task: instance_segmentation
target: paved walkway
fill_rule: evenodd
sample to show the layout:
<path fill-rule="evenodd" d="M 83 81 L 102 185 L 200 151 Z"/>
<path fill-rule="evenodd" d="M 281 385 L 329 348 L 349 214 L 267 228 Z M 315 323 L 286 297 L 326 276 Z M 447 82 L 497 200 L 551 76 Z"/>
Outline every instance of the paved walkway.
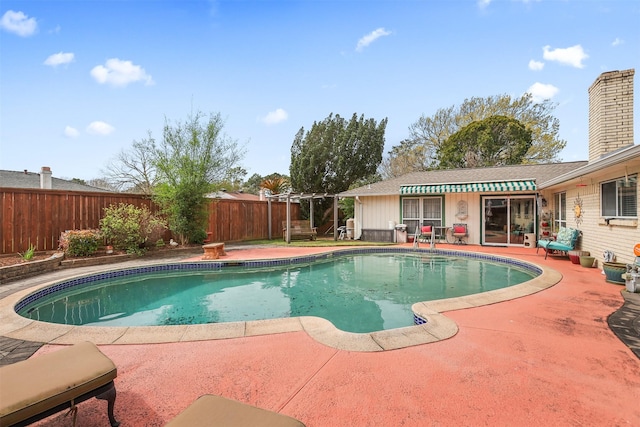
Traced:
<path fill-rule="evenodd" d="M 558 285 L 530 296 L 487 306 L 446 312 L 459 326 L 459 333 L 449 340 L 390 351 L 373 353 L 344 351 L 322 345 L 302 331 L 244 338 L 146 345 L 105 345 L 100 347 L 118 366 L 116 415 L 125 425 L 161 426 L 203 393 L 218 394 L 296 417 L 309 426 L 349 426 L 547 425 L 562 426 L 591 425 L 640 425 L 640 365 L 638 339 L 639 298 L 621 291 L 624 287 L 607 283 L 598 269 L 587 269 L 563 259 L 535 255 L 535 250 L 520 248 L 491 248 L 471 246 L 463 249 L 490 252 L 523 259 L 558 270 L 564 277 Z M 78 426 L 106 425 L 103 402 L 94 399 L 79 405 Z M 229 250 L 230 257 L 246 258 L 281 256 L 280 250 Z M 55 415 L 38 425 L 56 426 L 66 422 L 62 415 Z M 38 353 L 54 351 L 60 346 L 46 345 Z M 8 351 L 0 339 L 1 352 Z"/>

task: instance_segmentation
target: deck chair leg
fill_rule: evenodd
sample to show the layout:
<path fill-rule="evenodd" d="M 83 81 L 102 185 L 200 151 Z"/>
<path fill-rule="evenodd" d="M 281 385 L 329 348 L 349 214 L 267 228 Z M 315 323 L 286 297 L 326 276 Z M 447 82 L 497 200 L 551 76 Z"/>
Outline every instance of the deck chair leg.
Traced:
<path fill-rule="evenodd" d="M 112 382 L 110 387 L 104 392 L 96 396 L 97 399 L 106 400 L 107 402 L 107 411 L 109 420 L 112 427 L 117 427 L 121 424 L 115 419 L 114 412 L 114 408 L 116 397 L 116 391 L 114 383 Z"/>

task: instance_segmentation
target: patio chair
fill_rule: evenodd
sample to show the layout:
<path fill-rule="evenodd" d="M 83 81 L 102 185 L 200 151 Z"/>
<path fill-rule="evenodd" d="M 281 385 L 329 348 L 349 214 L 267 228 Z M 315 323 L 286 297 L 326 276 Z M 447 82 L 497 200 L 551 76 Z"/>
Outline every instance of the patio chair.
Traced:
<path fill-rule="evenodd" d="M 545 260 L 550 252 L 555 251 L 568 255 L 568 252 L 575 249 L 578 237 L 580 236 L 580 230 L 565 227 L 561 227 L 558 232 L 555 240 L 543 240 L 545 239 L 538 240 L 536 254 L 541 246 L 545 251 Z"/>
<path fill-rule="evenodd" d="M 423 242 L 428 242 L 432 244 L 433 244 L 434 240 L 434 233 L 435 231 L 433 226 L 431 225 L 425 225 L 420 228 L 420 234 L 418 235 L 418 239 Z"/>
<path fill-rule="evenodd" d="M 455 223 L 457 224 L 453 224 L 453 229 L 452 233 L 455 240 L 453 244 L 457 244 L 462 245 L 467 243 L 462 239 L 468 237 L 468 233 L 467 224 L 465 223 Z"/>
<path fill-rule="evenodd" d="M 168 423 L 165 427 L 206 427 L 216 425 L 231 427 L 231 426 L 274 427 L 305 427 L 303 423 L 289 416 L 263 409 L 219 396 L 211 395 L 203 395 Z"/>

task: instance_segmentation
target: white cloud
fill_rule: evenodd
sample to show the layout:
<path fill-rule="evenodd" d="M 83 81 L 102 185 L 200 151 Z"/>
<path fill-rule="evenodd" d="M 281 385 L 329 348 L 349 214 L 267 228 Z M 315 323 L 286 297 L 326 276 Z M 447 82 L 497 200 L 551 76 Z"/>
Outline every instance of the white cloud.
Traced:
<path fill-rule="evenodd" d="M 624 44 L 624 40 L 619 38 L 617 38 L 612 42 L 612 46 L 614 46 L 614 47 L 619 45 Z"/>
<path fill-rule="evenodd" d="M 288 120 L 288 113 L 283 109 L 279 108 L 274 111 L 269 112 L 266 116 L 261 119 L 262 122 L 268 125 L 276 124 Z"/>
<path fill-rule="evenodd" d="M 134 82 L 143 81 L 145 85 L 153 85 L 154 83 L 152 76 L 148 75 L 144 69 L 138 65 L 134 65 L 131 61 L 124 61 L 117 58 L 113 58 L 106 61 L 105 66 L 99 65 L 93 68 L 90 73 L 93 78 L 100 84 L 109 84 L 113 86 L 122 87 Z"/>
<path fill-rule="evenodd" d="M 550 61 L 556 61 L 562 64 L 572 66 L 578 68 L 584 68 L 584 64 L 582 62 L 589 57 L 584 51 L 581 45 L 577 45 L 567 48 L 557 48 L 553 50 L 550 50 L 550 46 L 543 46 L 543 59 Z"/>
<path fill-rule="evenodd" d="M 532 100 L 537 103 L 539 103 L 552 98 L 559 92 L 558 88 L 550 84 L 545 84 L 536 82 L 526 91 L 532 95 Z"/>
<path fill-rule="evenodd" d="M 390 35 L 392 33 L 383 28 L 379 28 L 375 30 L 359 39 L 357 44 L 356 51 L 361 51 L 377 39 L 381 37 Z"/>
<path fill-rule="evenodd" d="M 66 64 L 70 63 L 74 61 L 74 53 L 67 53 L 59 52 L 51 55 L 44 61 L 44 65 L 48 65 L 53 67 L 57 67 L 59 65 Z"/>
<path fill-rule="evenodd" d="M 75 138 L 79 136 L 79 131 L 76 129 L 70 126 L 66 126 L 64 130 L 64 135 L 69 138 Z"/>
<path fill-rule="evenodd" d="M 2 17 L 0 20 L 0 27 L 7 31 L 18 35 L 22 37 L 27 37 L 36 33 L 37 29 L 37 23 L 35 18 L 30 18 L 21 11 L 16 12 L 12 10 L 8 10 Z"/>
<path fill-rule="evenodd" d="M 477 3 L 480 8 L 484 8 L 488 7 L 492 0 L 478 0 Z"/>
<path fill-rule="evenodd" d="M 101 121 L 94 121 L 87 126 L 87 132 L 91 134 L 98 135 L 108 135 L 112 133 L 115 129 L 114 127 L 105 122 Z"/>
<path fill-rule="evenodd" d="M 532 60 L 530 60 L 528 65 L 529 69 L 535 71 L 539 71 L 543 69 L 545 64 L 543 62 Z"/>

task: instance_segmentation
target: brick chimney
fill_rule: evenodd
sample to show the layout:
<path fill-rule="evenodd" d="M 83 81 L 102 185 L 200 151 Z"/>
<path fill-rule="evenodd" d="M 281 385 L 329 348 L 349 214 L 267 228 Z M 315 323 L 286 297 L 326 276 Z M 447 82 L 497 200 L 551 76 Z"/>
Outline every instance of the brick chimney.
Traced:
<path fill-rule="evenodd" d="M 633 86 L 634 68 L 629 70 L 605 72 L 598 77 L 588 90 L 589 96 L 589 162 L 594 161 L 609 153 L 634 144 L 633 125 Z"/>
<path fill-rule="evenodd" d="M 43 166 L 41 169 L 40 176 L 40 188 L 43 189 L 52 189 L 52 173 L 50 167 Z"/>

